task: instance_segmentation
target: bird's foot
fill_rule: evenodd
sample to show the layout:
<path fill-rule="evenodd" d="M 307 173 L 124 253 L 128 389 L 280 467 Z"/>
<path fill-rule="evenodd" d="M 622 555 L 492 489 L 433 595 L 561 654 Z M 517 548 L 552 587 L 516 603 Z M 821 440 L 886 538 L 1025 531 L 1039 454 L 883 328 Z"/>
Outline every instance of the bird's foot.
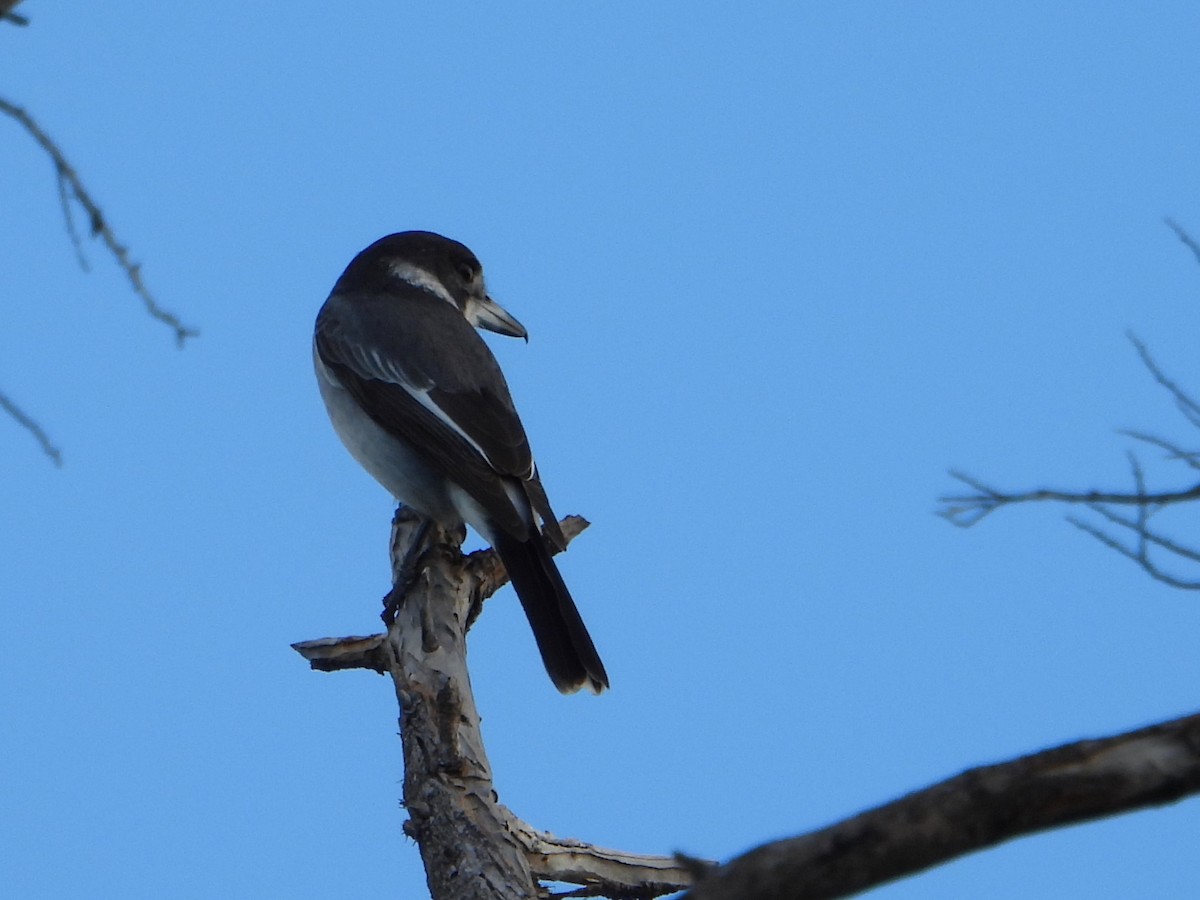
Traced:
<path fill-rule="evenodd" d="M 419 575 L 421 560 L 427 547 L 426 542 L 430 526 L 428 520 L 423 520 L 418 526 L 415 534 L 408 546 L 403 557 L 394 570 L 393 587 L 383 599 L 384 607 L 381 618 L 385 626 L 390 628 L 400 609 L 408 589 Z"/>

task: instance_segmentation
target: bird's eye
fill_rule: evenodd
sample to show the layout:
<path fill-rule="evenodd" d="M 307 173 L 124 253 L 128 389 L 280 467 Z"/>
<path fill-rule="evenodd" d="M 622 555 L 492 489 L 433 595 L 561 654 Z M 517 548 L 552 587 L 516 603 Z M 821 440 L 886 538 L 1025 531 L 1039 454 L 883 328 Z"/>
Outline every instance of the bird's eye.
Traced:
<path fill-rule="evenodd" d="M 470 283 L 474 278 L 474 270 L 469 266 L 464 264 L 459 267 L 459 274 L 464 283 Z"/>

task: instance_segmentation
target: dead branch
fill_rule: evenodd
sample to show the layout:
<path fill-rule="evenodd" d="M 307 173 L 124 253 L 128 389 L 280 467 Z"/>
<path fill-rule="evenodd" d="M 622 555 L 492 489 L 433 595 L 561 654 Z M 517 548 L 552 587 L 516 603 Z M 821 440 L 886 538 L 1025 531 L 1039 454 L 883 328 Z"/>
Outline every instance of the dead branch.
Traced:
<path fill-rule="evenodd" d="M 816 832 L 764 845 L 706 874 L 684 898 L 691 900 L 813 900 L 847 896 L 1023 835 L 1177 801 L 1200 792 L 1200 713 L 1112 737 L 1077 742 L 996 765 L 977 768 Z"/>
<path fill-rule="evenodd" d="M 197 336 L 200 332 L 185 325 L 172 313 L 162 308 L 151 294 L 142 278 L 140 264 L 131 261 L 127 247 L 120 243 L 109 225 L 105 216 L 60 148 L 26 111 L 7 100 L 0 98 L 0 111 L 19 122 L 49 156 L 55 167 L 60 197 L 72 199 L 79 203 L 87 215 L 91 235 L 101 239 L 127 276 L 136 295 L 141 299 L 148 314 L 173 329 L 178 346 L 183 346 L 187 338 Z M 70 214 L 70 202 L 63 198 L 67 229 L 77 253 L 82 260 L 81 243 Z"/>
<path fill-rule="evenodd" d="M 365 669 L 384 674 L 388 672 L 386 656 L 382 649 L 386 634 L 376 634 L 368 636 L 352 636 L 337 638 L 324 638 L 293 643 L 291 647 L 303 656 L 314 670 L 325 672 Z"/>
<path fill-rule="evenodd" d="M 1200 590 L 1200 581 L 1184 579 L 1169 573 L 1148 555 L 1150 547 L 1155 546 L 1192 563 L 1200 563 L 1200 553 L 1151 530 L 1148 525 L 1152 511 L 1147 507 L 1139 508 L 1136 518 L 1130 519 L 1103 506 L 1097 505 L 1091 509 L 1111 523 L 1133 532 L 1134 537 L 1133 546 L 1125 545 L 1116 537 L 1074 516 L 1066 517 L 1069 523 L 1092 536 L 1106 546 L 1136 563 L 1154 579 L 1175 588 L 1190 590 Z"/>
<path fill-rule="evenodd" d="M 1093 490 L 1077 492 L 1051 488 L 1041 488 L 1023 492 L 1002 492 L 958 470 L 950 470 L 951 477 L 972 487 L 977 493 L 969 494 L 943 495 L 938 501 L 947 505 L 936 513 L 958 527 L 967 528 L 976 524 L 992 512 L 1004 506 L 1022 503 L 1046 501 L 1085 505 L 1093 507 L 1099 504 L 1164 506 L 1200 498 L 1200 484 L 1183 490 L 1148 493 L 1128 493 Z"/>
<path fill-rule="evenodd" d="M 89 268 L 72 211 L 72 201 L 77 202 L 87 214 L 92 236 L 101 238 L 129 279 L 136 295 L 140 297 L 147 312 L 154 318 L 168 325 L 174 332 L 177 344 L 182 347 L 187 338 L 197 336 L 199 332 L 185 325 L 173 314 L 162 308 L 150 293 L 142 278 L 140 265 L 130 259 L 127 248 L 118 241 L 101 210 L 60 148 L 25 110 L 0 97 L 0 110 L 20 123 L 50 157 L 55 168 L 57 190 L 67 232 L 79 264 L 86 272 Z M 24 412 L 5 395 L 0 394 L 0 407 L 37 439 L 43 450 L 59 466 L 63 465 L 61 453 L 38 423 Z M 28 21 L 10 11 L 21 0 L 0 0 L 0 20 L 10 20 L 22 25 Z"/>
<path fill-rule="evenodd" d="M 1066 516 L 1069 523 L 1137 564 L 1154 579 L 1173 587 L 1200 591 L 1200 580 L 1173 575 L 1151 556 L 1152 547 L 1190 564 L 1200 564 L 1200 551 L 1172 539 L 1151 527 L 1151 519 L 1166 507 L 1200 499 L 1200 483 L 1173 490 L 1152 492 L 1147 490 L 1144 472 L 1136 456 L 1128 453 L 1135 490 L 1131 492 L 1093 490 L 1079 491 L 1045 488 L 1019 492 L 1002 491 L 958 470 L 951 470 L 950 475 L 973 489 L 974 493 L 945 495 L 938 499 L 944 505 L 936 513 L 958 527 L 970 528 L 1001 507 L 1023 503 L 1048 501 L 1072 505 L 1083 505 L 1109 523 L 1133 534 L 1129 544 L 1116 535 L 1075 515 Z M 1200 429 L 1200 404 L 1158 365 L 1143 342 L 1130 331 L 1128 336 L 1139 357 L 1158 385 L 1169 393 L 1177 410 L 1195 427 Z M 1163 451 L 1168 461 L 1184 464 L 1193 471 L 1200 470 L 1200 452 L 1186 450 L 1169 440 L 1137 430 L 1121 429 L 1119 433 Z M 1190 247 L 1199 246 L 1169 219 L 1169 224 Z M 1135 513 L 1130 517 L 1110 507 L 1134 507 Z"/>
<path fill-rule="evenodd" d="M 555 836 L 527 825 L 499 802 L 483 742 L 466 663 L 466 634 L 483 600 L 508 580 L 491 551 L 461 555 L 461 535 L 449 535 L 434 528 L 387 635 L 308 641 L 293 645 L 317 670 L 364 668 L 391 674 L 399 704 L 402 745 L 405 759 L 404 802 L 410 816 L 404 830 L 419 844 L 433 898 L 529 898 L 545 896 L 539 878 L 580 885 L 571 895 L 647 898 L 682 890 L 693 882 L 689 869 L 674 858 L 629 854 Z M 408 581 L 408 574 L 401 572 L 418 535 L 420 519 L 401 508 L 393 524 L 392 554 L 394 579 Z M 572 516 L 560 523 L 569 541 L 586 527 L 586 520 Z"/>

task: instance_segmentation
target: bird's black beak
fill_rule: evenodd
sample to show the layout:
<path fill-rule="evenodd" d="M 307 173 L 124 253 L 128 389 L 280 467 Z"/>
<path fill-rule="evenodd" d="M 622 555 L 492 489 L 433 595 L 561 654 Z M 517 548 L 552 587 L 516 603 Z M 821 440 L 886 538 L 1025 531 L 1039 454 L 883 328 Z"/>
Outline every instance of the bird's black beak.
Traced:
<path fill-rule="evenodd" d="M 481 300 L 477 300 L 472 303 L 469 318 L 474 326 L 507 336 L 518 337 L 528 341 L 528 333 L 524 326 L 488 295 Z"/>

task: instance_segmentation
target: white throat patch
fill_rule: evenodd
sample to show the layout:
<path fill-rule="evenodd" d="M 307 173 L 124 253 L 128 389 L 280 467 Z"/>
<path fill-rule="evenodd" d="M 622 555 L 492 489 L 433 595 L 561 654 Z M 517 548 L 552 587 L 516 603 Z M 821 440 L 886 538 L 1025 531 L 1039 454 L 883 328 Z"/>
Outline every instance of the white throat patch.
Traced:
<path fill-rule="evenodd" d="M 389 266 L 390 273 L 395 277 L 413 286 L 426 291 L 444 300 L 457 308 L 458 306 L 454 299 L 439 280 L 426 270 L 407 262 L 399 261 L 393 261 Z"/>

